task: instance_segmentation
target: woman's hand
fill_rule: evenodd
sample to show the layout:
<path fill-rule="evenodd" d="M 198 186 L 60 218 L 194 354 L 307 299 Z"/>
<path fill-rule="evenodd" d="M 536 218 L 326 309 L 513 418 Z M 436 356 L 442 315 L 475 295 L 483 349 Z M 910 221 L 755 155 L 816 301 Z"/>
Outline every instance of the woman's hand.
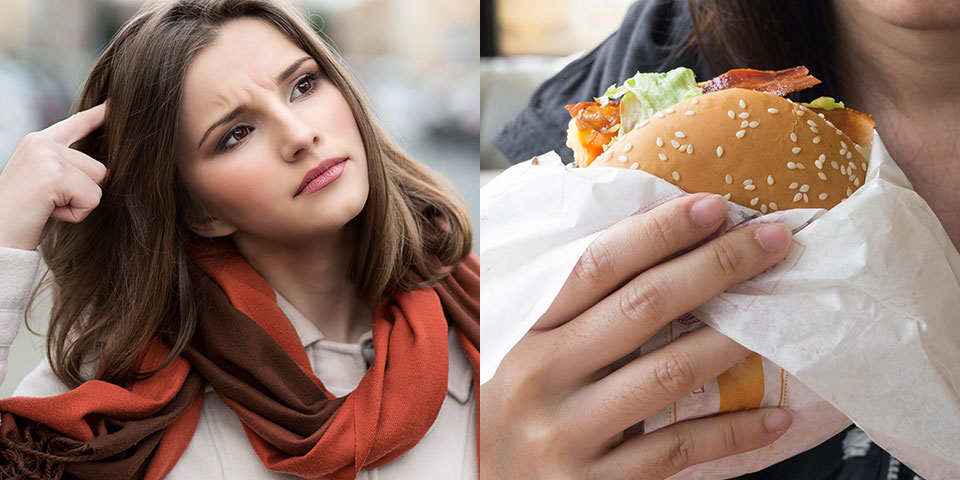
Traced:
<path fill-rule="evenodd" d="M 481 387 L 480 418 L 481 477 L 488 479 L 539 478 L 662 479 L 692 465 L 765 446 L 783 434 L 793 419 L 789 411 L 773 408 L 752 410 L 681 422 L 646 435 L 624 438 L 624 431 L 718 375 L 751 353 L 712 328 L 704 327 L 616 369 L 611 366 L 634 351 L 670 321 L 736 284 L 754 276 L 786 257 L 791 232 L 781 224 L 756 225 L 730 232 L 676 258 L 663 260 L 702 241 L 720 225 L 725 214 L 725 202 L 717 195 L 698 194 L 683 197 L 619 222 L 590 245 L 570 275 L 553 305 L 503 360 L 495 376 Z"/>
<path fill-rule="evenodd" d="M 82 112 L 79 112 L 43 130 L 28 134 L 22 139 L 0 175 L 0 246 L 29 250 L 35 250 L 40 242 L 44 227 L 50 217 L 75 223 L 82 221 L 99 203 L 102 193 L 100 186 L 108 173 L 104 165 L 81 152 L 68 148 L 71 144 L 85 137 L 103 124 L 106 110 L 104 103 Z"/>

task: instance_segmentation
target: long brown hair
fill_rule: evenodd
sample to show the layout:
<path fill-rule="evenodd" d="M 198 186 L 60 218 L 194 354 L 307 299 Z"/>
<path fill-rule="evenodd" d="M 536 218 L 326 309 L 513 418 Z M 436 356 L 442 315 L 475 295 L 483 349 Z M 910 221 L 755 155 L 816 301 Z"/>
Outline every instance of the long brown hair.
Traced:
<path fill-rule="evenodd" d="M 304 17 L 290 7 L 270 0 L 180 0 L 147 4 L 120 29 L 93 66 L 77 103 L 80 111 L 110 99 L 105 125 L 73 147 L 106 164 L 110 171 L 99 206 L 81 224 L 53 223 L 39 247 L 52 276 L 53 306 L 46 340 L 47 356 L 57 377 L 71 389 L 85 381 L 81 368 L 89 359 L 100 360 L 98 379 L 120 384 L 132 379 L 144 378 L 156 372 L 134 372 L 139 354 L 154 336 L 161 335 L 173 349 L 164 366 L 183 350 L 192 337 L 197 321 L 197 303 L 190 277 L 199 267 L 192 262 L 184 247 L 199 239 L 186 225 L 204 213 L 178 173 L 176 159 L 182 86 L 187 66 L 199 51 L 214 42 L 219 27 L 231 19 L 254 17 L 269 22 L 317 61 L 326 76 L 346 97 L 362 135 L 368 164 L 370 191 L 366 205 L 358 217 L 359 239 L 347 280 L 355 286 L 359 297 L 373 307 L 391 289 L 412 290 L 442 279 L 471 249 L 471 228 L 460 198 L 436 174 L 401 151 L 375 121 L 361 92 L 344 67 Z"/>
<path fill-rule="evenodd" d="M 843 66 L 837 64 L 831 6 L 829 0 L 780 1 L 773 0 L 686 0 L 693 24 L 690 40 L 685 47 L 697 47 L 714 76 L 733 68 L 751 68 L 773 70 L 789 68 L 799 65 L 806 65 L 811 73 L 823 81 L 819 86 L 790 95 L 798 99 L 808 101 L 821 95 L 840 97 L 839 82 Z"/>

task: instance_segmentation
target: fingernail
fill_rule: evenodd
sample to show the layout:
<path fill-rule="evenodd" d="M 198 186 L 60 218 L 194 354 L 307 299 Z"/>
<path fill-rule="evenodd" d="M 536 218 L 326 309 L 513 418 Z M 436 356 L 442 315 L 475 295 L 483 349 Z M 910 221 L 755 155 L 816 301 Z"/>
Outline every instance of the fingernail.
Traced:
<path fill-rule="evenodd" d="M 695 223 L 702 227 L 708 227 L 716 224 L 726 214 L 726 203 L 720 195 L 713 194 L 700 200 L 693 205 L 690 210 L 690 215 Z"/>
<path fill-rule="evenodd" d="M 756 231 L 755 238 L 762 248 L 771 252 L 781 250 L 789 244 L 791 236 L 791 232 L 783 224 L 769 224 L 761 227 Z"/>
<path fill-rule="evenodd" d="M 779 432 L 787 429 L 792 422 L 792 415 L 788 410 L 777 408 L 766 414 L 763 421 L 765 429 L 769 432 Z"/>

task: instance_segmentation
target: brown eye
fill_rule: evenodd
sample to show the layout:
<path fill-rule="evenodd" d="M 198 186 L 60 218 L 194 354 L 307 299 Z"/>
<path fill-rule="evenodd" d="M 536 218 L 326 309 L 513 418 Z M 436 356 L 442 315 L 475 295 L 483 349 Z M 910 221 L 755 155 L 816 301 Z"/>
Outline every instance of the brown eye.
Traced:
<path fill-rule="evenodd" d="M 312 81 L 308 78 L 306 78 L 297 85 L 296 89 L 302 94 L 307 93 L 312 87 Z"/>
<path fill-rule="evenodd" d="M 249 127 L 241 126 L 234 129 L 231 133 L 231 137 L 236 140 L 240 140 L 244 137 L 249 133 Z"/>

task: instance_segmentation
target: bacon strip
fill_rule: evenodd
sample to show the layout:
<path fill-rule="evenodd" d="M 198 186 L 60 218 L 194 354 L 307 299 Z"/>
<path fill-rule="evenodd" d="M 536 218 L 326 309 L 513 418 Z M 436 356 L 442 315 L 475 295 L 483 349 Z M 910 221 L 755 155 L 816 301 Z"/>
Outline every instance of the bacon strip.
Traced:
<path fill-rule="evenodd" d="M 564 106 L 570 113 L 572 118 L 576 119 L 579 130 L 593 129 L 602 132 L 608 130 L 620 123 L 619 101 L 609 101 L 606 105 L 602 106 L 599 102 L 583 102 Z"/>
<path fill-rule="evenodd" d="M 741 88 L 770 93 L 783 96 L 791 92 L 809 88 L 822 82 L 809 74 L 807 67 L 799 66 L 790 69 L 775 71 L 765 71 L 750 69 L 734 69 L 712 79 L 701 86 L 704 94 L 730 88 Z"/>

